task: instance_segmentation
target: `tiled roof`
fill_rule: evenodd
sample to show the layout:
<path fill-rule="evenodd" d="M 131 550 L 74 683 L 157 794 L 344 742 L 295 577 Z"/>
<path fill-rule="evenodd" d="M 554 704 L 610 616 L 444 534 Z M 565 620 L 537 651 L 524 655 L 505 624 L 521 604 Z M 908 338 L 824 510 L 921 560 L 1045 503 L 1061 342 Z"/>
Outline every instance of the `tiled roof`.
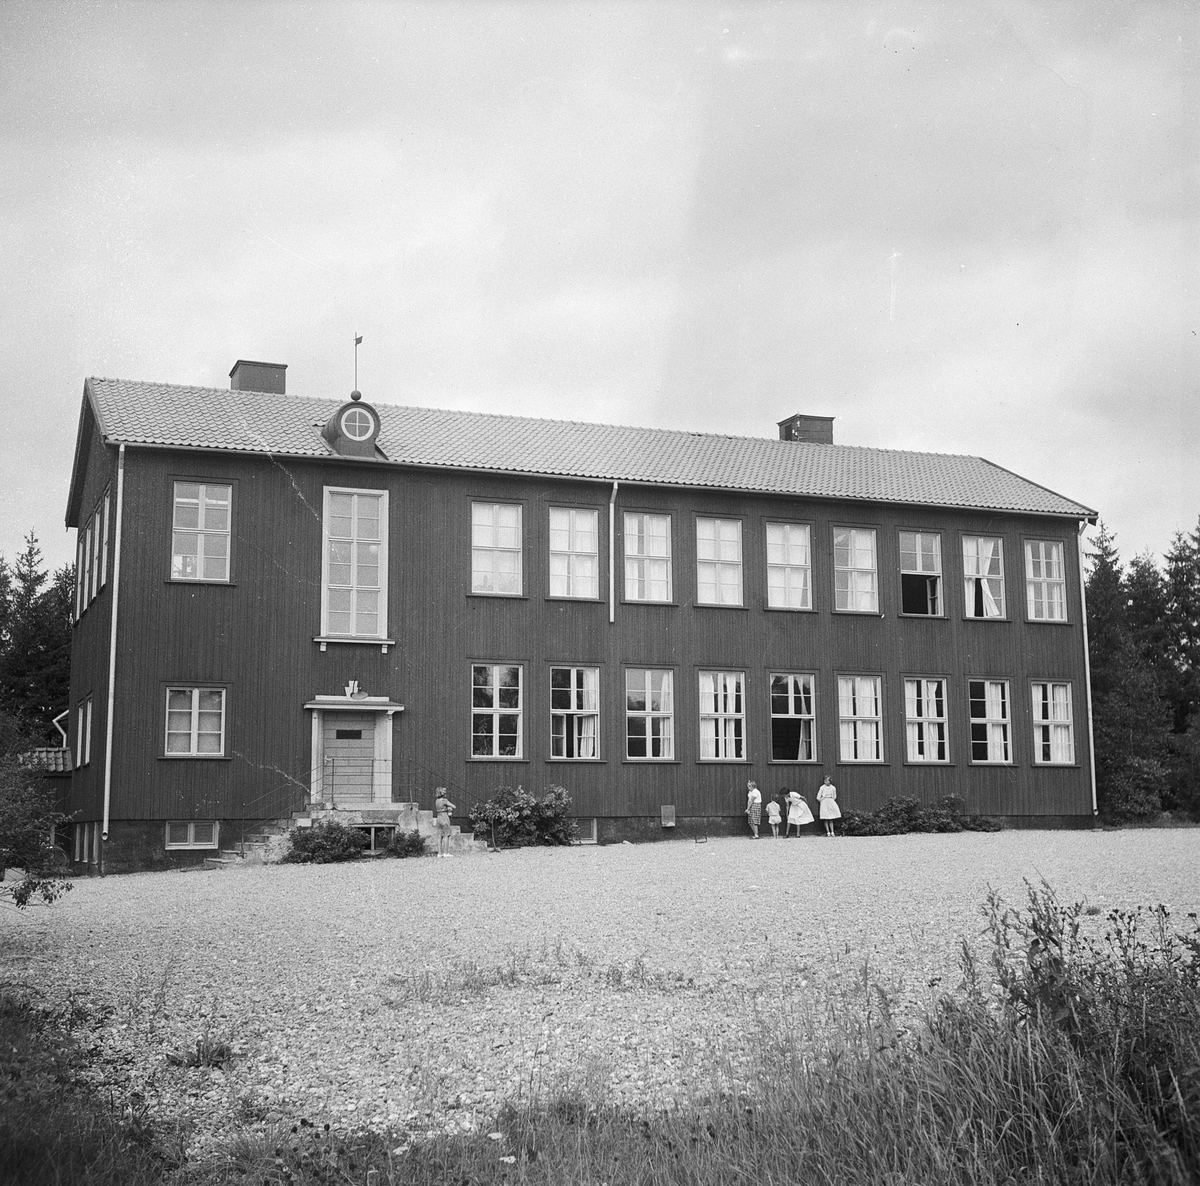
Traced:
<path fill-rule="evenodd" d="M 51 773 L 69 773 L 72 769 L 71 750 L 59 747 L 40 747 L 31 751 L 18 755 L 18 764 L 26 767 Z"/>
<path fill-rule="evenodd" d="M 682 431 L 627 427 L 375 404 L 382 423 L 377 445 L 390 463 L 572 477 L 650 484 L 727 489 L 807 497 L 893 502 L 1088 517 L 1096 512 L 978 457 L 793 442 Z M 344 401 L 95 378 L 86 383 L 103 436 L 110 442 L 323 458 L 336 456 L 319 429 Z"/>

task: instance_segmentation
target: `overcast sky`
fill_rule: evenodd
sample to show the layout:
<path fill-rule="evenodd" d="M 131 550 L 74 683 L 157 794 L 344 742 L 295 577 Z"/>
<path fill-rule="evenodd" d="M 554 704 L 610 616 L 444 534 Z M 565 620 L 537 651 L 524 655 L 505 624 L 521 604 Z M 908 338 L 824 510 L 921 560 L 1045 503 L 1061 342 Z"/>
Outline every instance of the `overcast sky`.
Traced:
<path fill-rule="evenodd" d="M 367 400 L 763 436 L 795 410 L 834 416 L 838 443 L 980 455 L 1099 510 L 1126 554 L 1161 550 L 1200 516 L 1200 238 L 1197 4 L 594 4 L 0 3 L 0 405 L 0 552 L 12 560 L 31 526 L 53 566 L 74 555 L 63 519 L 84 377 L 94 375 L 225 387 L 238 357 L 288 363 L 288 392 L 336 398 L 353 387 L 353 334 L 363 334 L 358 382 Z"/>

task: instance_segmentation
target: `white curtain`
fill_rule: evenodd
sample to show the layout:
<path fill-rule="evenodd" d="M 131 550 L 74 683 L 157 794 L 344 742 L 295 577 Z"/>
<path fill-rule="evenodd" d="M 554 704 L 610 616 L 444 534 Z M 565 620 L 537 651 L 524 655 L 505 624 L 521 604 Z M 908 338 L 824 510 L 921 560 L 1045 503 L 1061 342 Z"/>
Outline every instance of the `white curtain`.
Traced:
<path fill-rule="evenodd" d="M 596 758 L 597 722 L 597 716 L 585 715 L 576 718 L 578 727 L 577 744 L 577 756 L 581 758 Z"/>

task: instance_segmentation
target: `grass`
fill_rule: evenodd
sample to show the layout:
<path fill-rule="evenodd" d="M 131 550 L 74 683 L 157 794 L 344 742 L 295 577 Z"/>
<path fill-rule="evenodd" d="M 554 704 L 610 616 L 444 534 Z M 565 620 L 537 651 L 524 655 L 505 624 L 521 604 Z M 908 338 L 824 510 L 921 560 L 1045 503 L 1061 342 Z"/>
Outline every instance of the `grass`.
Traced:
<path fill-rule="evenodd" d="M 119 1107 L 114 1100 L 104 1100 L 78 1084 L 78 1072 L 83 1057 L 78 1049 L 62 1036 L 63 1021 L 37 1010 L 27 997 L 7 990 L 0 992 L 0 1185 L 7 1186 L 132 1186 L 162 1182 L 165 1174 L 182 1161 L 182 1141 L 153 1131 L 143 1106 L 136 1098 Z"/>
<path fill-rule="evenodd" d="M 7 1097 L 0 1146 L 12 1140 L 20 1173 L 4 1182 L 140 1183 L 158 1180 L 192 1184 L 416 1184 L 712 1184 L 778 1183 L 991 1186 L 1014 1184 L 1179 1184 L 1200 1180 L 1200 930 L 1194 918 L 1179 932 L 1164 907 L 1109 913 L 1103 938 L 1090 938 L 1082 920 L 1095 908 L 1062 906 L 1044 885 L 1030 888 L 1022 908 L 1012 909 L 993 895 L 984 907 L 991 941 L 990 963 L 980 968 L 964 943 L 961 986 L 946 995 L 911 1030 L 896 1022 L 887 996 L 864 969 L 858 982 L 829 1005 L 828 1027 L 798 1017 L 780 1028 L 777 1009 L 753 1043 L 757 1061 L 747 1092 L 697 1098 L 690 1107 L 640 1116 L 608 1105 L 596 1084 L 565 1084 L 501 1110 L 488 1131 L 415 1140 L 401 1133 L 341 1135 L 305 1120 L 233 1141 L 221 1158 L 182 1166 L 142 1116 L 105 1107 L 68 1087 L 71 1054 L 32 1008 L 9 1000 L 0 1018 Z M 597 986 L 621 987 L 637 969 L 596 968 Z M 458 969 L 465 989 L 475 977 L 503 983 L 501 973 Z M 522 972 L 525 953 L 513 951 L 506 976 Z"/>

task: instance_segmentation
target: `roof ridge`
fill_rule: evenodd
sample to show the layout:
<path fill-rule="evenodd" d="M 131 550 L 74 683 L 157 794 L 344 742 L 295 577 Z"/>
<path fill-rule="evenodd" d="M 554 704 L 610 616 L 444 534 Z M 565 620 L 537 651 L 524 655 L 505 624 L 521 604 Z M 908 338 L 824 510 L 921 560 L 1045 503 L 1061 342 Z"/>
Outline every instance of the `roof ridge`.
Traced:
<path fill-rule="evenodd" d="M 366 400 L 381 406 L 440 415 L 451 415 L 530 423 L 603 428 L 686 437 L 757 442 L 777 446 L 830 448 L 868 453 L 897 454 L 912 456 L 983 459 L 977 455 L 931 450 L 911 450 L 849 444 L 785 441 L 770 437 L 616 423 L 604 421 L 521 415 L 523 414 L 433 407 L 419 404 L 397 403 L 384 400 Z M 232 394 L 274 395 L 287 400 L 303 400 L 314 404 L 339 402 L 340 397 L 264 392 L 238 392 L 233 389 L 208 387 L 192 384 L 177 384 L 148 380 L 92 377 L 88 380 L 169 388 L 173 390 L 213 392 Z"/>
<path fill-rule="evenodd" d="M 772 437 L 728 433 L 708 432 L 652 426 L 627 425 L 601 421 L 529 416 L 510 413 L 468 411 L 459 409 L 442 409 L 410 404 L 385 403 L 381 406 L 402 408 L 415 411 L 483 417 L 505 420 L 564 425 L 621 429 L 642 433 L 658 433 L 677 436 L 749 441 L 793 448 L 797 446 L 855 450 L 864 452 L 893 453 L 916 456 L 975 458 L 976 455 L 932 451 L 893 449 L 883 447 L 814 442 L 785 441 Z"/>
<path fill-rule="evenodd" d="M 251 390 L 241 390 L 223 387 L 215 387 L 193 384 L 182 384 L 153 380 L 134 380 L 117 377 L 87 376 L 85 383 L 99 382 L 121 384 L 133 386 L 163 388 L 179 391 L 188 391 L 234 395 L 250 395 L 273 396 L 288 400 L 305 400 L 311 402 L 336 402 L 336 397 L 312 396 L 290 393 L 270 392 Z"/>

